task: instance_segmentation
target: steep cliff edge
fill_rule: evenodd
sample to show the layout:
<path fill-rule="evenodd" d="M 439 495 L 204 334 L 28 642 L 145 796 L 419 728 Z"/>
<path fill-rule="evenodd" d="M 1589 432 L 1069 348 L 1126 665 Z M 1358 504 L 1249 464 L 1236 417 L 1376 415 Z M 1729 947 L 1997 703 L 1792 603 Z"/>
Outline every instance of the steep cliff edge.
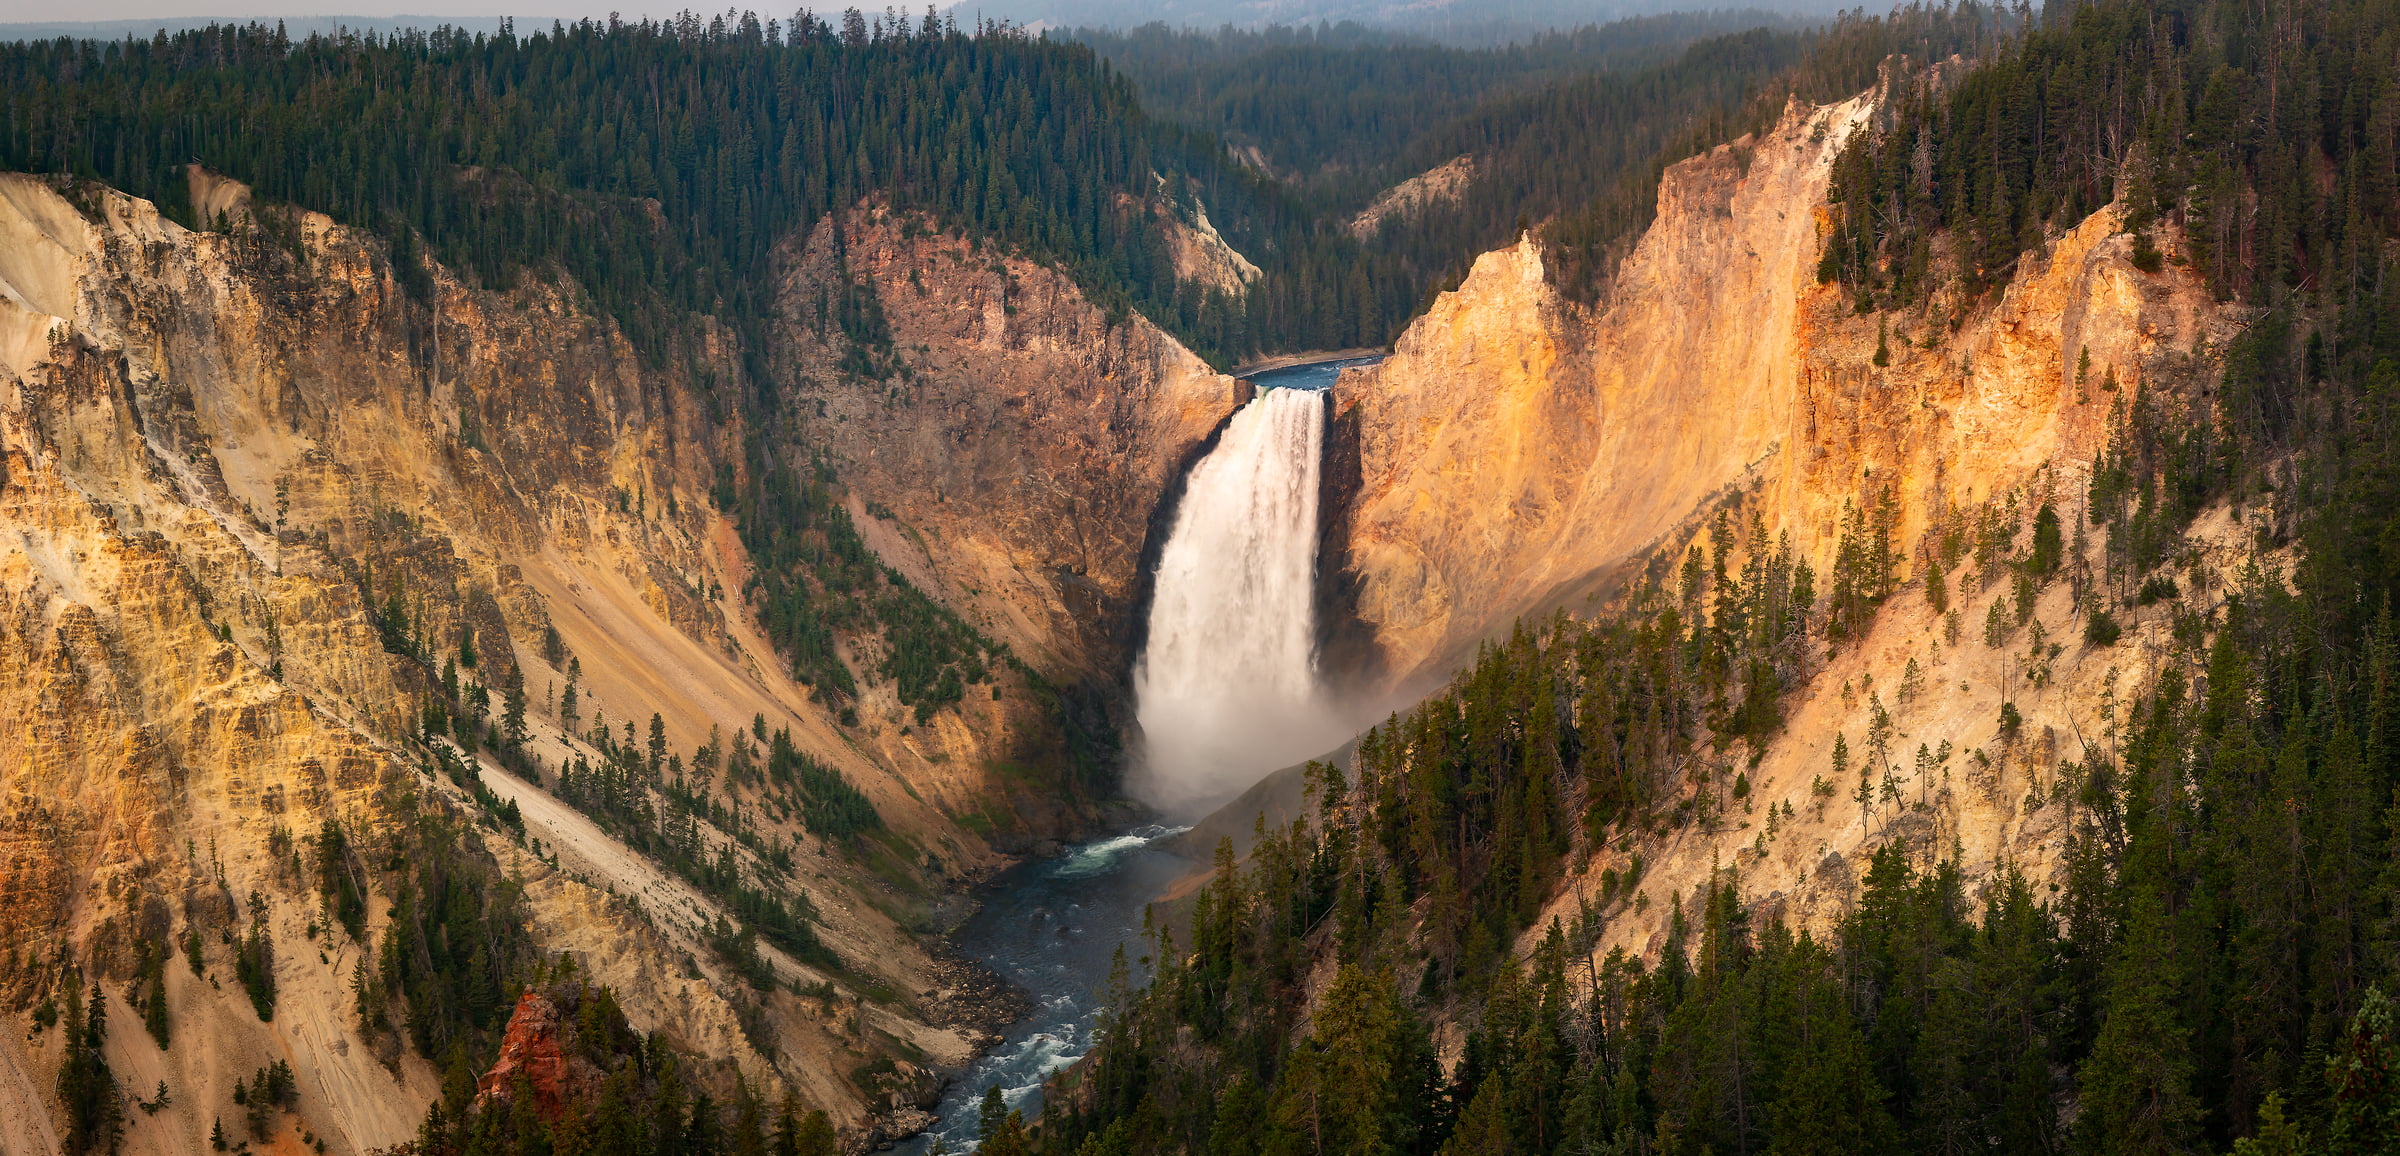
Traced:
<path fill-rule="evenodd" d="M 943 232 L 918 219 L 866 207 L 785 246 L 778 289 L 779 345 L 809 442 L 823 447 L 853 495 L 852 515 L 883 560 L 1052 679 L 1073 729 L 1100 753 L 1019 744 L 993 754 L 1008 766 L 1102 759 L 1130 719 L 1121 677 L 1131 663 L 1146 591 L 1143 562 L 1158 546 L 1160 501 L 1248 393 L 1244 383 L 1219 374 L 1138 314 L 1104 312 L 1059 272 Z M 1003 744 L 1008 722 L 975 729 L 943 723 L 935 742 L 961 761 Z M 1059 805 L 1026 779 L 1006 796 L 1031 816 Z M 864 297 L 843 321 L 843 296 Z M 896 714 L 873 742 L 897 734 Z"/>
<path fill-rule="evenodd" d="M 1689 520 L 1733 488 L 1761 490 L 1767 522 L 1824 571 L 1835 548 L 1842 504 L 1896 486 L 1900 541 L 1913 540 L 1936 513 L 2024 484 L 2043 466 L 2085 464 L 2104 437 L 2112 396 L 2091 400 L 2106 369 L 2128 390 L 2161 373 L 2189 385 L 2208 339 L 2227 324 L 2190 276 L 2136 272 L 2113 206 L 2052 241 L 2040 260 L 2028 261 L 1996 302 L 1941 300 L 1913 315 L 1854 317 L 1836 289 L 1815 283 L 1821 215 L 1832 158 L 1877 109 L 1873 92 L 1832 107 L 1790 107 L 1775 128 L 1672 166 L 1661 183 L 1658 216 L 1594 307 L 1563 302 L 1545 279 L 1539 246 L 1529 241 L 1488 254 L 1401 337 L 1388 361 L 1344 374 L 1337 404 L 1358 439 L 1359 479 L 1343 510 L 1352 600 L 1385 681 L 1436 677 L 1513 619 L 1557 605 L 1581 606 L 1627 560 L 1692 529 Z M 2074 381 L 2078 359 L 2089 354 L 2091 383 Z M 1880 326 L 1889 366 L 1873 364 Z"/>
<path fill-rule="evenodd" d="M 2106 207 L 2023 258 L 2001 291 L 1973 300 L 1947 290 L 1912 311 L 1867 314 L 1815 275 L 1829 166 L 1847 137 L 1878 115 L 1875 92 L 1835 106 L 1790 108 L 1774 129 L 1673 166 L 1661 186 L 1658 217 L 1595 306 L 1579 307 L 1554 293 L 1532 241 L 1488 255 L 1401 338 L 1387 362 L 1342 377 L 1340 446 L 1358 456 L 1328 590 L 1356 619 L 1327 654 L 1402 693 L 1440 678 L 1515 620 L 1559 609 L 1591 615 L 1644 579 L 1676 589 L 1675 565 L 1695 541 L 1729 574 L 1786 540 L 1827 590 L 1845 540 L 1882 518 L 1899 590 L 1863 628 L 1828 646 L 1824 619 L 1770 738 L 1702 741 L 1669 797 L 1683 800 L 1675 821 L 1604 846 L 1545 914 L 1606 916 L 1596 947 L 1658 948 L 1675 897 L 1731 868 L 1749 895 L 1812 925 L 1838 917 L 1872 847 L 1897 838 L 1929 854 L 1955 852 L 1975 880 L 2012 861 L 2039 878 L 2057 866 L 2066 820 L 2060 770 L 2121 725 L 2123 710 L 2169 660 L 2174 610 L 2122 604 L 2129 644 L 2098 646 L 2077 636 L 2100 594 L 2064 581 L 2018 598 L 1988 565 L 1954 572 L 1949 614 L 1929 606 L 1922 576 L 1939 537 L 1998 533 L 2021 548 L 2032 511 L 2047 504 L 2073 529 L 2066 566 L 2099 549 L 2082 516 L 2090 466 L 2140 392 L 2167 406 L 2206 393 L 2242 311 L 2214 302 L 2160 230 L 2171 263 L 2143 273 L 2117 207 Z M 2191 530 L 2187 590 L 2222 587 L 2245 558 L 2250 531 L 2241 511 L 2215 511 Z M 1837 735 L 1857 749 L 1874 726 L 1898 767 L 1895 789 L 1856 805 L 1848 782 L 1823 789 Z M 1600 869 L 1643 871 L 1645 895 L 1600 895 Z"/>
<path fill-rule="evenodd" d="M 1561 301 L 1544 276 L 1539 246 L 1529 241 L 1481 257 L 1466 280 L 1405 332 L 1385 363 L 1344 375 L 1337 405 L 1357 416 L 1361 480 L 1347 517 L 1358 617 L 1372 629 L 1387 674 L 1402 681 L 1456 661 L 1476 640 L 1654 540 L 1777 446 L 1786 432 L 1802 364 L 1798 318 L 1815 260 L 1814 219 L 1833 157 L 1872 106 L 1863 98 L 1823 109 L 1792 108 L 1766 139 L 1722 147 L 1671 169 L 1660 187 L 1658 220 L 1623 266 L 1607 299 L 1590 312 Z"/>
<path fill-rule="evenodd" d="M 130 1119 L 128 1151 L 182 1152 L 203 1146 L 235 1080 L 280 1058 L 301 1074 L 293 1109 L 263 1127 L 358 1152 L 409 1137 L 440 1081 L 404 1032 L 365 1025 L 432 839 L 532 953 L 568 953 L 617 992 L 629 1020 L 703 1061 L 701 1081 L 795 1094 L 853 1134 L 910 1111 L 977 1042 L 980 997 L 913 935 L 932 894 L 1004 861 L 986 835 L 1063 832 L 1073 822 L 1012 753 L 1057 741 L 1034 680 L 1081 678 L 1109 661 L 1073 628 L 1079 582 L 1129 599 L 1146 518 L 1176 459 L 1232 407 L 1230 387 L 1153 330 L 1120 324 L 1112 352 L 1158 400 L 1111 409 L 1118 371 L 1067 361 L 1025 373 L 1094 374 L 1059 388 L 1083 406 L 1028 425 L 986 472 L 1012 489 L 980 509 L 903 471 L 865 500 L 927 515 L 930 540 L 856 510 L 871 535 L 965 545 L 903 570 L 936 593 L 1004 588 L 1028 666 L 914 729 L 897 717 L 887 680 L 864 676 L 857 723 L 795 681 L 744 598 L 752 563 L 711 488 L 747 461 L 727 397 L 743 378 L 736 342 L 702 326 L 666 368 L 654 368 L 562 278 L 529 275 L 507 293 L 473 288 L 439 267 L 395 270 L 382 242 L 195 173 L 194 197 L 221 231 L 192 232 L 110 189 L 46 178 L 0 176 L 0 539 L 0 800 L 0 987 L 21 1007 L 97 980 L 115 1005 L 106 1054 L 122 1085 L 146 1099 L 162 1080 L 171 1100 Z M 830 955 L 810 958 L 761 943 L 757 965 L 726 949 L 727 902 L 550 793 L 562 766 L 622 762 L 656 715 L 651 776 L 712 800 L 685 837 L 746 885 L 791 896 Z M 784 785 L 732 770 L 756 726 L 759 767 L 769 730 L 864 794 L 881 832 L 839 840 L 812 833 Z M 0 1148 L 51 1150 L 59 1031 L 0 1046 Z M 500 731 L 505 690 L 523 687 L 530 774 L 474 760 L 469 726 L 439 720 L 438 701 L 473 702 L 479 736 Z M 315 858 L 329 822 L 355 846 L 364 913 L 356 941 L 329 916 L 338 875 Z M 1012 460 L 1064 453 L 1113 504 L 1094 515 L 1018 495 L 1074 492 L 1066 480 L 1009 476 Z M 154 1044 L 128 1006 L 171 1008 L 172 1046 Z M 271 974 L 270 1021 L 234 978 Z M 508 1008 L 499 1000 L 460 1014 L 496 1034 Z M 962 383 L 997 381 L 968 352 L 949 362 Z M 1101 315 L 1078 297 L 1051 305 L 1070 327 Z M 1120 450 L 1140 460 L 1129 481 L 1104 478 Z M 455 970 L 499 976 L 503 961 L 480 955 Z M 950 350 L 954 337 L 927 329 L 918 347 Z M 394 1023 L 429 1009 L 394 1002 Z"/>
<path fill-rule="evenodd" d="M 889 212 L 862 209 L 788 247 L 778 296 L 786 348 L 795 362 L 800 413 L 874 517 L 907 542 L 897 555 L 930 558 L 929 575 L 949 600 L 1048 670 L 1083 679 L 1115 679 L 1127 665 L 1141 558 L 1159 500 L 1213 432 L 1248 395 L 1245 384 L 1218 373 L 1138 314 L 1110 314 L 1095 306 L 1063 274 Z M 890 359 L 861 372 L 852 341 L 827 319 L 824 297 L 852 285 L 874 293 Z"/>

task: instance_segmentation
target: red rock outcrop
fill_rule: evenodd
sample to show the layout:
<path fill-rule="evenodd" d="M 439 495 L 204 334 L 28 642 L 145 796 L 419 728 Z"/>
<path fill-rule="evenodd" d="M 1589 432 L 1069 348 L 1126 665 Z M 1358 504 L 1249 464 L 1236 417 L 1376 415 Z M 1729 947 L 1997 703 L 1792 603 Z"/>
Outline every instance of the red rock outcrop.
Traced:
<path fill-rule="evenodd" d="M 601 1073 L 588 1062 L 572 1055 L 572 1029 L 558 1003 L 545 992 L 529 990 L 522 994 L 512 1013 L 495 1062 L 477 1081 L 477 1100 L 508 1099 L 517 1094 L 520 1079 L 532 1095 L 537 1112 L 554 1123 L 563 1115 L 568 1104 L 588 1094 L 597 1084 Z"/>

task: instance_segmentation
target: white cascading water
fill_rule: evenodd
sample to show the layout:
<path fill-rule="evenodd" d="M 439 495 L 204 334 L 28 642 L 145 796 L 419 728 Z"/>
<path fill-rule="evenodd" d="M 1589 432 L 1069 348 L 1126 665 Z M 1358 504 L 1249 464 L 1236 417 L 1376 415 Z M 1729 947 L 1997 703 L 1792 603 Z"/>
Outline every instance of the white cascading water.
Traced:
<path fill-rule="evenodd" d="M 1216 447 L 1192 469 L 1155 577 L 1145 651 L 1134 674 L 1143 749 L 1132 779 L 1136 794 L 1169 813 L 1186 813 L 1238 792 L 1268 772 L 1323 752 L 1344 737 L 1324 708 L 1315 664 L 1314 583 L 1318 530 L 1317 509 L 1325 398 L 1315 390 L 1268 389 L 1235 414 Z"/>

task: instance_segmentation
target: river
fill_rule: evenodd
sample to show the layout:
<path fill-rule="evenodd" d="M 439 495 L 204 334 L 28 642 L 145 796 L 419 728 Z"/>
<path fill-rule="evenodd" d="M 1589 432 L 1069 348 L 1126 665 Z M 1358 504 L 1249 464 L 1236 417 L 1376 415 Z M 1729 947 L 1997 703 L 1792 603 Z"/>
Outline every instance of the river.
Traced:
<path fill-rule="evenodd" d="M 969 1148 L 977 1141 L 979 1107 L 986 1090 L 997 1085 L 1008 1103 L 1030 1118 L 1039 1112 L 1043 1080 L 1092 1051 L 1093 1029 L 1116 949 L 1125 945 L 1129 960 L 1140 959 L 1139 933 L 1145 908 L 1166 886 L 1200 865 L 1164 849 L 1182 827 L 1150 826 L 1074 847 L 1063 857 L 1030 862 L 1003 873 L 978 890 L 979 909 L 952 934 L 953 947 L 1024 990 L 1035 1011 L 1007 1029 L 1000 1042 L 957 1077 L 936 1110 L 937 1123 L 896 1147 L 907 1156 L 920 1156 L 939 1146 L 952 1153 Z M 1261 389 L 1321 390 L 1332 386 L 1343 368 L 1374 363 L 1380 357 L 1354 357 L 1267 369 L 1248 378 Z M 1253 766 L 1213 768 L 1230 781 L 1232 794 L 1292 759 L 1269 753 Z M 1315 534 L 1312 508 L 1305 530 L 1306 556 L 1285 582 L 1306 588 L 1312 579 Z M 1214 550 L 1214 555 L 1246 558 L 1242 565 L 1273 569 L 1274 550 Z M 1311 735 L 1297 740 L 1302 758 L 1331 744 Z M 1304 616 L 1298 624 L 1303 640 L 1314 633 Z M 1309 663 L 1306 645 L 1287 661 Z M 1228 500 L 1229 508 L 1251 511 L 1254 504 Z M 1293 612 L 1306 616 L 1309 599 L 1302 597 Z M 1313 505 L 1315 490 L 1312 472 L 1305 494 Z M 1183 768 L 1185 774 L 1207 774 L 1212 768 Z M 1145 979 L 1136 966 L 1133 982 Z"/>
<path fill-rule="evenodd" d="M 1246 375 L 1246 379 L 1263 388 L 1325 389 L 1335 384 L 1341 370 L 1380 363 L 1385 355 L 1371 355 L 1305 363 L 1260 371 Z"/>
<path fill-rule="evenodd" d="M 1028 862 L 1001 874 L 984 887 L 979 909 L 951 936 L 956 949 L 1020 987 L 1031 998 L 1032 1014 L 1007 1028 L 1002 1040 L 958 1077 L 936 1110 L 938 1122 L 898 1147 L 904 1153 L 925 1153 L 938 1142 L 953 1152 L 972 1147 L 977 1139 L 978 1111 L 985 1090 L 997 1084 L 1010 1105 L 1031 1117 L 1040 1109 L 1042 1080 L 1086 1055 L 1093 1045 L 1093 1028 L 1116 948 L 1125 945 L 1129 962 L 1141 958 L 1139 935 L 1144 907 L 1170 883 L 1193 869 L 1195 863 L 1163 850 L 1159 845 L 1187 828 L 1152 826 L 1073 847 L 1064 857 Z"/>

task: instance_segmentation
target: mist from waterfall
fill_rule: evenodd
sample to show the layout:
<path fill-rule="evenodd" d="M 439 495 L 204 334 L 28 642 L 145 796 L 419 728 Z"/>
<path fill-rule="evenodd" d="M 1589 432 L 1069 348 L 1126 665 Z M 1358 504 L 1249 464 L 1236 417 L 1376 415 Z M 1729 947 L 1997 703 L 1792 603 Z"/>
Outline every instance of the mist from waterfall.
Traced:
<path fill-rule="evenodd" d="M 1318 488 L 1326 399 L 1314 390 L 1268 389 L 1235 414 L 1215 448 L 1191 471 L 1155 576 L 1145 651 L 1135 671 L 1137 711 L 1144 742 L 1130 782 L 1137 796 L 1171 813 L 1189 813 L 1238 792 L 1269 772 L 1324 752 L 1348 737 L 1344 727 L 1327 709 L 1315 662 L 1314 582 L 1318 533 Z"/>

